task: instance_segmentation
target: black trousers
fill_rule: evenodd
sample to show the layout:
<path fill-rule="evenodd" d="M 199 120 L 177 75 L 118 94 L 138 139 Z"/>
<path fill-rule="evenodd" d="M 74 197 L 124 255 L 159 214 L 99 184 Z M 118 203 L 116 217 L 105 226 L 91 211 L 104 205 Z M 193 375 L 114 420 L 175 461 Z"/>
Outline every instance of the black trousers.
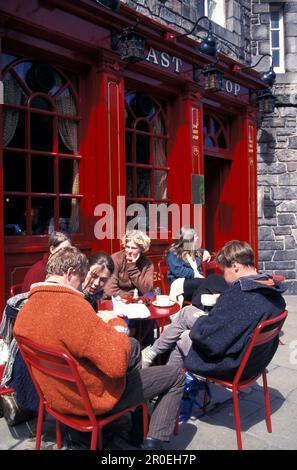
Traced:
<path fill-rule="evenodd" d="M 206 278 L 198 280 L 202 281 L 199 285 L 194 292 L 192 296 L 192 304 L 199 309 L 203 309 L 203 305 L 201 303 L 201 294 L 210 294 L 221 293 L 230 287 L 229 286 L 223 276 L 215 274 L 211 274 Z"/>

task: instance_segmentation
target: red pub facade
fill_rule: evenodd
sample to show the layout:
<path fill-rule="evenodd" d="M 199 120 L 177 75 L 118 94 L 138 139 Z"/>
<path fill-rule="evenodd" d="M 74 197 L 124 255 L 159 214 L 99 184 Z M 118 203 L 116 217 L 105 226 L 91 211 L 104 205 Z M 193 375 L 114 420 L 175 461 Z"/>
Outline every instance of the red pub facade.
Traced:
<path fill-rule="evenodd" d="M 26 270 L 47 251 L 48 234 L 54 229 L 69 230 L 74 243 L 86 252 L 103 250 L 111 253 L 119 249 L 119 237 L 126 228 L 125 209 L 132 204 L 141 204 L 147 211 L 150 204 L 163 204 L 187 211 L 189 222 L 193 223 L 193 206 L 197 206 L 202 245 L 214 252 L 230 239 L 243 239 L 250 242 L 257 253 L 256 175 L 256 90 L 264 86 L 258 74 L 250 70 L 240 70 L 240 63 L 220 53 L 216 67 L 224 74 L 222 91 L 206 92 L 202 68 L 212 60 L 197 51 L 197 42 L 186 37 L 174 40 L 169 40 L 168 28 L 142 16 L 136 30 L 146 39 L 144 60 L 134 63 L 122 61 L 119 51 L 119 38 L 124 28 L 133 26 L 140 15 L 122 4 L 119 12 L 110 11 L 89 0 L 30 0 L 19 2 L 12 0 L 1 5 L 1 74 L 3 101 L 1 106 L 0 123 L 3 135 L 0 148 L 1 162 L 0 190 L 2 194 L 0 238 L 1 294 L 2 304 L 9 294 L 10 286 L 22 282 Z M 155 224 L 150 256 L 156 263 L 175 234 L 170 224 L 167 238 L 162 237 L 162 223 Z"/>

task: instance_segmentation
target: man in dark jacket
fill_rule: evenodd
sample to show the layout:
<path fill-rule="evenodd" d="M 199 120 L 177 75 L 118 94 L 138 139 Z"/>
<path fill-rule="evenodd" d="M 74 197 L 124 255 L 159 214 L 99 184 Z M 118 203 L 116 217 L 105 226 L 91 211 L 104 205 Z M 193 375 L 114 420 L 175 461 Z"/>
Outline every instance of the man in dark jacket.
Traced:
<path fill-rule="evenodd" d="M 257 273 L 254 263 L 254 254 L 252 248 L 247 243 L 234 240 L 227 243 L 217 254 L 217 262 L 223 272 L 224 278 L 231 287 L 221 294 L 216 304 L 208 315 L 200 318 L 195 322 L 190 332 L 190 337 L 192 345 L 185 361 L 185 367 L 196 373 L 229 380 L 233 378 L 242 358 L 252 334 L 255 328 L 260 322 L 276 316 L 285 310 L 285 303 L 282 294 L 286 289 L 283 283 L 275 281 L 268 275 Z M 242 378 L 261 372 L 271 360 L 278 346 L 278 337 L 272 343 L 258 348 L 257 354 L 249 361 Z"/>
<path fill-rule="evenodd" d="M 229 287 L 220 295 L 216 304 L 208 314 L 192 305 L 183 308 L 152 346 L 142 351 L 142 367 L 150 367 L 157 355 L 171 349 L 168 364 L 178 367 L 185 366 L 188 370 L 198 373 L 228 380 L 233 378 L 242 358 L 255 327 L 262 321 L 276 316 L 285 309 L 285 302 L 281 294 L 286 290 L 284 284 L 274 281 L 269 275 L 257 273 L 254 264 L 254 254 L 252 248 L 246 243 L 235 240 L 226 244 L 217 255 L 217 262 L 223 272 L 225 281 Z M 243 378 L 262 371 L 271 360 L 278 346 L 278 337 L 272 343 L 257 347 L 246 367 Z"/>

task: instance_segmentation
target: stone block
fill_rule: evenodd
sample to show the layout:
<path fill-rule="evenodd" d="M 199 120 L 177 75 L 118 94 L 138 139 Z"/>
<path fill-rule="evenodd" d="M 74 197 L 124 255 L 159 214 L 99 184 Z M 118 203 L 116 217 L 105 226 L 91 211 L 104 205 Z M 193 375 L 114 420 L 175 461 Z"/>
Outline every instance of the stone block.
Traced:
<path fill-rule="evenodd" d="M 275 139 L 276 132 L 273 130 L 268 131 L 264 129 L 259 129 L 258 134 L 257 132 L 258 143 L 265 143 L 270 142 Z"/>
<path fill-rule="evenodd" d="M 271 162 L 276 160 L 276 156 L 275 153 L 266 153 L 258 152 L 258 158 L 260 162 L 262 161 L 270 164 Z"/>
<path fill-rule="evenodd" d="M 269 187 L 278 185 L 278 177 L 275 175 L 271 175 L 267 174 L 265 175 L 263 174 L 258 176 L 257 181 L 259 186 L 269 186 Z"/>
<path fill-rule="evenodd" d="M 262 175 L 267 174 L 267 165 L 264 163 L 258 163 L 257 168 L 257 173 L 258 175 Z"/>
<path fill-rule="evenodd" d="M 289 148 L 292 149 L 297 149 L 297 137 L 295 136 L 290 138 L 289 139 Z M 297 160 L 297 152 L 295 152 L 291 154 L 295 157 L 295 160 Z"/>
<path fill-rule="evenodd" d="M 297 35 L 297 24 L 295 23 L 287 23 L 286 26 L 286 34 L 287 36 L 296 37 Z"/>
<path fill-rule="evenodd" d="M 260 23 L 263 24 L 270 24 L 270 14 L 268 13 L 262 13 L 264 14 L 260 14 Z"/>
<path fill-rule="evenodd" d="M 259 4 L 254 4 L 252 8 L 252 10 L 253 14 L 264 13 L 269 13 L 270 9 L 270 7 L 269 3 L 263 3 Z"/>
<path fill-rule="evenodd" d="M 281 162 L 284 162 L 297 161 L 297 152 L 294 147 L 281 151 L 277 151 L 275 154 L 276 158 Z M 295 144 L 293 143 L 295 142 L 293 139 L 295 138 L 289 138 L 289 147 L 290 147 Z M 296 145 L 297 145 L 297 141 L 296 140 Z"/>
<path fill-rule="evenodd" d="M 162 8 L 160 12 L 160 18 L 161 18 L 167 22 L 169 23 L 178 24 L 177 21 L 177 15 L 173 12 L 166 8 Z"/>
<path fill-rule="evenodd" d="M 265 262 L 265 269 L 270 270 L 285 269 L 283 270 L 290 269 L 294 269 L 295 267 L 295 262 L 293 261 L 281 261 L 275 262 L 267 261 L 269 262 Z"/>
<path fill-rule="evenodd" d="M 292 228 L 289 226 L 281 226 L 279 227 L 273 227 L 273 231 L 276 236 L 281 235 L 290 235 L 292 232 Z"/>
<path fill-rule="evenodd" d="M 292 260 L 296 260 L 297 258 L 297 250 L 288 250 L 284 251 L 276 251 L 274 256 L 272 260 L 275 261 L 281 261 Z"/>
<path fill-rule="evenodd" d="M 278 212 L 296 212 L 297 214 L 297 200 L 295 201 L 285 201 L 278 205 Z M 296 195 L 296 200 L 297 198 L 297 193 Z"/>
<path fill-rule="evenodd" d="M 286 56 L 286 70 L 289 72 L 296 72 L 297 70 L 297 64 L 296 53 L 287 53 Z M 296 35 L 297 37 L 297 32 Z"/>
<path fill-rule="evenodd" d="M 283 250 L 284 248 L 284 243 L 282 242 L 263 241 L 259 241 L 258 249 L 261 250 Z"/>
<path fill-rule="evenodd" d="M 253 28 L 253 39 L 255 40 L 264 41 L 269 39 L 269 26 L 267 25 L 255 25 Z"/>
<path fill-rule="evenodd" d="M 262 224 L 268 226 L 276 226 L 277 224 L 277 219 L 275 218 L 265 218 L 265 215 L 262 220 Z"/>
<path fill-rule="evenodd" d="M 296 188 L 287 188 L 283 187 L 285 188 L 272 188 L 273 195 L 273 199 L 278 199 L 283 200 L 287 199 L 291 200 L 295 200 L 296 198 Z"/>
<path fill-rule="evenodd" d="M 259 240 L 264 241 L 274 241 L 274 233 L 272 228 L 270 227 L 263 226 L 258 228 L 258 234 Z"/>
<path fill-rule="evenodd" d="M 279 214 L 277 217 L 278 225 L 295 225 L 296 223 L 296 218 L 294 214 Z"/>
<path fill-rule="evenodd" d="M 272 121 L 270 125 L 272 126 L 270 127 L 276 127 L 274 128 L 280 127 L 284 127 L 285 125 L 285 119 L 281 118 L 275 118 L 273 119 L 272 120 Z"/>
<path fill-rule="evenodd" d="M 258 257 L 259 261 L 271 261 L 273 257 L 274 251 L 268 250 L 259 250 L 258 253 Z"/>
<path fill-rule="evenodd" d="M 285 49 L 286 53 L 296 53 L 297 51 L 296 37 L 286 37 L 285 40 Z"/>
<path fill-rule="evenodd" d="M 274 203 L 272 202 L 274 201 L 265 201 L 264 199 L 264 205 L 263 210 L 264 218 L 269 219 L 274 219 L 276 216 L 276 208 Z"/>
<path fill-rule="evenodd" d="M 277 142 L 271 142 L 269 145 L 270 148 L 281 149 L 286 149 L 288 146 L 287 142 L 279 142 L 275 141 Z"/>
<path fill-rule="evenodd" d="M 292 13 L 297 12 L 297 5 L 296 1 L 292 2 L 292 1 L 288 2 L 284 2 L 284 8 L 285 18 L 287 13 Z"/>
<path fill-rule="evenodd" d="M 269 174 L 281 174 L 286 172 L 286 165 L 283 163 L 273 163 L 269 165 L 267 165 L 267 170 Z"/>
<path fill-rule="evenodd" d="M 292 136 L 296 134 L 296 130 L 292 128 L 285 128 L 283 129 L 277 130 L 276 135 L 277 141 L 279 136 L 284 136 L 288 137 Z M 290 115 L 291 116 L 294 114 L 290 112 L 290 108 L 282 108 L 285 112 L 281 112 L 282 116 L 286 116 Z M 288 114 L 287 112 L 288 110 L 289 112 Z"/>
<path fill-rule="evenodd" d="M 276 140 L 278 141 L 276 142 L 286 142 L 286 144 L 287 146 L 288 138 L 287 136 L 281 136 L 279 135 Z"/>
<path fill-rule="evenodd" d="M 296 171 L 297 169 L 297 162 L 291 162 L 287 163 L 287 171 L 291 172 L 292 171 Z"/>
<path fill-rule="evenodd" d="M 296 241 L 294 236 L 288 235 L 286 236 L 285 237 L 285 249 L 293 249 L 297 248 L 297 246 Z"/>
<path fill-rule="evenodd" d="M 296 186 L 297 184 L 297 173 L 287 173 L 279 176 L 279 185 L 282 186 Z M 295 196 L 297 192 L 297 188 L 295 188 Z"/>

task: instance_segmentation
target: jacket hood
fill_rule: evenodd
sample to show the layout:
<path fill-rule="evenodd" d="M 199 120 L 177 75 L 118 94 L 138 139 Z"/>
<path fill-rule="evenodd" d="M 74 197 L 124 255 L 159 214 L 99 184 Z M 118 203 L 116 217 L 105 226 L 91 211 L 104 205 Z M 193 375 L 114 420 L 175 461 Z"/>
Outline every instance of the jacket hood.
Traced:
<path fill-rule="evenodd" d="M 239 282 L 242 291 L 248 291 L 265 290 L 269 295 L 269 290 L 273 296 L 274 293 L 283 294 L 287 289 L 287 288 L 284 282 L 274 280 L 271 276 L 267 275 L 256 275 L 254 276 L 248 276 L 240 278 L 235 282 Z"/>

